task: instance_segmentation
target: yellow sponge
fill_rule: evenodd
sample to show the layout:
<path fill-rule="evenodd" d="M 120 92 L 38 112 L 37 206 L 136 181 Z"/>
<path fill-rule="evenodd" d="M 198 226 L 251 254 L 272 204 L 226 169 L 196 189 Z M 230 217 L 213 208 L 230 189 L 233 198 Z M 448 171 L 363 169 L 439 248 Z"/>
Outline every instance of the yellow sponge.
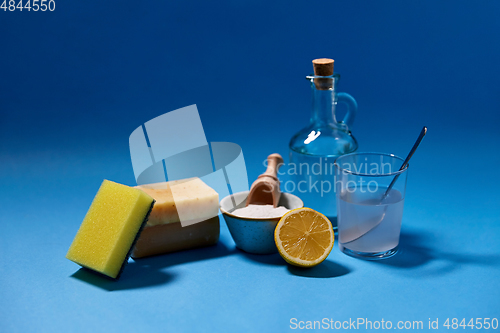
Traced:
<path fill-rule="evenodd" d="M 138 189 L 104 180 L 89 209 L 67 253 L 66 258 L 82 266 L 96 271 L 112 278 L 118 278 L 120 273 L 127 261 L 132 248 L 148 218 L 155 201 L 149 195 Z"/>

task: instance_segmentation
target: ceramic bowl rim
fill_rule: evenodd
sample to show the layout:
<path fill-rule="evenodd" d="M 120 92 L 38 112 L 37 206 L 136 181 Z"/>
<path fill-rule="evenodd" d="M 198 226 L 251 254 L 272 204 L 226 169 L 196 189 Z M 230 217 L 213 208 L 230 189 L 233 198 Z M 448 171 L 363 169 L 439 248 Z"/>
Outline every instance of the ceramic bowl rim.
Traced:
<path fill-rule="evenodd" d="M 280 217 L 272 217 L 274 218 L 266 217 L 244 217 L 238 216 L 228 212 L 228 211 L 224 209 L 220 203 L 219 204 L 219 208 L 222 213 L 229 216 L 239 220 L 253 222 L 251 221 L 258 222 L 277 222 L 282 218 Z M 295 207 L 298 208 L 303 208 L 304 204 L 302 200 L 297 196 L 293 194 L 285 192 L 282 192 L 281 195 L 284 195 L 289 196 L 293 198 L 294 197 L 300 201 L 301 205 L 301 207 Z M 220 202 L 233 195 L 236 195 L 242 193 L 249 193 L 249 191 L 243 191 L 235 193 L 234 193 L 227 196 L 223 198 Z M 286 208 L 291 210 L 296 208 L 289 209 L 291 208 Z"/>

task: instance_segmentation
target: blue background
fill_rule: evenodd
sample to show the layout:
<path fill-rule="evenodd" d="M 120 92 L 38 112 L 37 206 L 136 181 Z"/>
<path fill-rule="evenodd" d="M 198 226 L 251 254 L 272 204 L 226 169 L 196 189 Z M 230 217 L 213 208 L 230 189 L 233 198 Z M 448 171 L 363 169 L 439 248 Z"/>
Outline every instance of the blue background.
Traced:
<path fill-rule="evenodd" d="M 0 248 L 3 259 L 0 268 L 0 330 L 5 332 L 104 331 L 251 331 L 278 332 L 290 330 L 290 319 L 307 320 L 365 318 L 369 320 L 422 321 L 427 329 L 429 319 L 439 318 L 440 330 L 446 318 L 500 318 L 500 196 L 499 192 L 500 98 L 500 1 L 334 1 L 322 2 L 258 1 L 184 2 L 134 1 L 57 1 L 55 12 L 0 12 Z M 338 88 L 354 95 L 360 110 L 353 132 L 360 144 L 359 151 L 383 151 L 405 156 L 423 125 L 429 126 L 429 133 L 411 162 L 399 255 L 383 262 L 365 262 L 342 255 L 336 245 L 326 262 L 308 271 L 287 266 L 278 255 L 250 255 L 237 250 L 223 222 L 218 246 L 130 262 L 118 283 L 101 280 L 63 258 L 103 178 L 130 185 L 135 184 L 127 140 L 134 128 L 161 114 L 191 104 L 197 104 L 208 141 L 237 142 L 243 150 L 251 183 L 263 170 L 262 161 L 273 151 L 288 156 L 288 139 L 309 121 L 311 91 L 304 77 L 312 71 L 312 58 L 334 57 L 336 71 L 343 75 Z"/>

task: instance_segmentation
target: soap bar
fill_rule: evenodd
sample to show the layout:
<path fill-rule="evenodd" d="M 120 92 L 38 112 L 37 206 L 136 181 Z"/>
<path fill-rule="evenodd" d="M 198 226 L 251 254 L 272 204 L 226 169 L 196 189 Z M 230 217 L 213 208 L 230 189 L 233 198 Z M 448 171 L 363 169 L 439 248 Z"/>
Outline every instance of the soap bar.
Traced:
<path fill-rule="evenodd" d="M 136 186 L 140 189 L 155 199 L 156 203 L 147 222 L 148 226 L 179 222 L 182 219 L 183 224 L 191 224 L 211 218 L 218 215 L 219 200 L 217 192 L 207 185 L 200 178 L 190 178 L 186 179 Z"/>
<path fill-rule="evenodd" d="M 215 217 L 183 228 L 180 222 L 172 223 L 150 226 L 146 226 L 143 230 L 134 248 L 132 255 L 133 258 L 138 258 L 155 255 L 173 252 L 216 244 L 218 242 L 220 230 L 219 217 Z"/>
<path fill-rule="evenodd" d="M 182 180 L 143 185 L 137 187 L 154 198 L 156 201 L 147 224 L 141 233 L 132 253 L 132 258 L 139 258 L 216 244 L 219 238 L 220 228 L 218 213 L 218 193 L 198 178 L 191 178 Z M 189 210 L 187 216 L 190 222 L 197 222 L 183 227 L 179 214 L 179 209 Z M 187 214 L 182 214 L 184 219 Z"/>
<path fill-rule="evenodd" d="M 67 253 L 66 258 L 84 267 L 88 268 L 112 278 L 118 278 L 126 263 L 135 242 L 142 228 L 146 222 L 154 204 L 154 199 L 141 190 L 106 180 L 104 180 L 89 209 Z"/>

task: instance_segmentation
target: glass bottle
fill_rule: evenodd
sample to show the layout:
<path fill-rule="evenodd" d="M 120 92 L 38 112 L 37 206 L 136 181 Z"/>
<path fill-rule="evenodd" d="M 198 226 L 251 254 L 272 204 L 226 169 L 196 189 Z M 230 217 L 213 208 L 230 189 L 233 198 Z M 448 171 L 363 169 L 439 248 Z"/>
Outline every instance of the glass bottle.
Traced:
<path fill-rule="evenodd" d="M 335 192 L 335 174 L 334 161 L 338 156 L 354 152 L 358 147 L 357 142 L 350 130 L 357 111 L 357 104 L 354 98 L 347 93 L 337 92 L 337 85 L 340 78 L 339 74 L 333 72 L 333 59 L 317 59 L 313 61 L 314 74 L 306 77 L 310 82 L 312 90 L 312 113 L 309 125 L 302 129 L 292 137 L 289 144 L 290 154 L 290 161 L 288 173 L 293 185 L 293 190 L 290 185 L 287 190 L 302 198 L 305 206 L 317 210 L 329 218 L 334 228 L 337 229 L 337 214 Z M 337 103 L 347 103 L 348 110 L 342 121 L 337 121 L 335 113 Z"/>

